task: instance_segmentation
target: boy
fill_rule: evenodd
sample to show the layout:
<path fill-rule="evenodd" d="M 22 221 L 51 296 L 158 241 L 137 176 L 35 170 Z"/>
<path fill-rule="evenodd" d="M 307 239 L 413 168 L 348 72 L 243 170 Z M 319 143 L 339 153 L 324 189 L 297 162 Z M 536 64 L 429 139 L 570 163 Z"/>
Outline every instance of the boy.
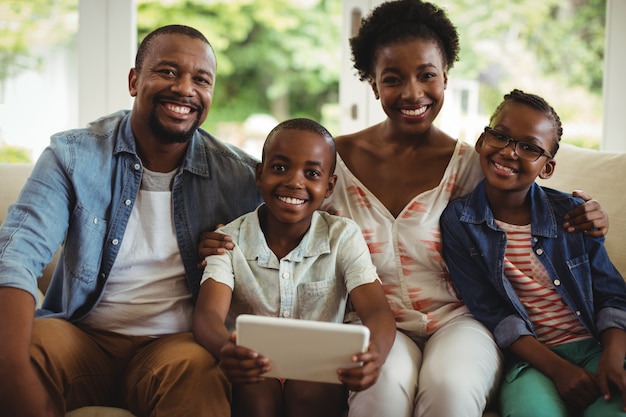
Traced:
<path fill-rule="evenodd" d="M 194 333 L 198 341 L 221 361 L 221 366 L 233 385 L 233 416 L 341 416 L 345 409 L 346 389 L 362 390 L 374 384 L 394 339 L 395 323 L 359 227 L 351 220 L 317 211 L 324 200 L 332 193 L 336 179 L 334 173 L 336 154 L 333 138 L 325 128 L 310 119 L 293 119 L 281 123 L 270 132 L 263 147 L 262 162 L 256 166 L 256 182 L 264 202 L 255 212 L 244 215 L 219 230 L 232 237 L 236 247 L 224 255 L 208 256 L 194 317 Z M 261 375 L 269 370 L 269 360 L 243 347 L 235 345 L 235 336 L 228 333 L 233 330 L 235 318 L 242 313 L 334 322 L 342 322 L 348 293 L 357 313 L 371 332 L 371 341 L 368 352 L 354 355 L 353 361 L 363 361 L 363 366 L 338 370 L 338 378 L 344 385 L 265 379 Z"/>
<path fill-rule="evenodd" d="M 536 177 L 547 179 L 553 174 L 556 164 L 554 158 L 562 132 L 561 122 L 555 111 L 541 97 L 514 90 L 503 99 L 475 146 L 485 178 L 472 193 L 451 203 L 441 217 L 442 244 L 451 279 L 473 315 L 493 332 L 497 343 L 508 355 L 508 364 L 500 394 L 502 414 L 508 416 L 568 416 L 570 412 L 599 417 L 626 415 L 626 372 L 623 365 L 626 352 L 626 284 L 609 259 L 601 238 L 566 233 L 558 225 L 567 211 L 581 202 L 579 198 L 535 184 Z"/>

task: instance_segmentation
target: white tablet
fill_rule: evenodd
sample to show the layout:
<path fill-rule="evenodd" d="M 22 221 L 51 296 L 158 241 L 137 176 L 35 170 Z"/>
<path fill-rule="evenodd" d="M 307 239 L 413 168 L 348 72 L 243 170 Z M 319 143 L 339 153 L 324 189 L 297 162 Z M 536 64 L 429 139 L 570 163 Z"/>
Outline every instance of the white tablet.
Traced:
<path fill-rule="evenodd" d="M 361 366 L 351 361 L 352 355 L 366 351 L 369 343 L 369 328 L 359 324 L 345 324 L 241 314 L 236 320 L 237 344 L 251 349 L 269 358 L 272 369 L 263 376 L 329 383 L 340 383 L 336 369 Z"/>

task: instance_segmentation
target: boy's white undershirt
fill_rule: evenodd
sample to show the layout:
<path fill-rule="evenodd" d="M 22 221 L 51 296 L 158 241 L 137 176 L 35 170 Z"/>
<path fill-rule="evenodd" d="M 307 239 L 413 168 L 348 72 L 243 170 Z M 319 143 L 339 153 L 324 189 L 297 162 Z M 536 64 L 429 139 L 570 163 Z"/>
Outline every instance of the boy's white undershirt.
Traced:
<path fill-rule="evenodd" d="M 192 304 L 191 294 L 186 281 L 185 273 L 174 230 L 172 211 L 171 183 L 176 171 L 168 173 L 155 173 L 144 169 L 141 188 L 131 214 L 121 245 L 120 250 L 107 281 L 101 301 L 97 305 L 82 322 L 91 326 L 127 335 L 159 337 L 158 336 L 191 330 Z"/>

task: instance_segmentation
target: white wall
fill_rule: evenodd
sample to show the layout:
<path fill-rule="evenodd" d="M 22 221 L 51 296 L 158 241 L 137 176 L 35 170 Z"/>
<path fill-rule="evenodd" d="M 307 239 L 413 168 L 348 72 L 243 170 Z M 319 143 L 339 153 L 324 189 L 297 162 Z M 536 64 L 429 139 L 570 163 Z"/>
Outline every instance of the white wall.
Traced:
<path fill-rule="evenodd" d="M 360 17 L 364 17 L 372 7 L 383 2 L 379 0 L 343 0 L 343 6 L 341 52 L 341 77 L 339 85 L 340 117 L 339 134 L 351 133 L 383 120 L 385 115 L 381 108 L 380 104 L 375 98 L 370 87 L 366 82 L 360 81 L 352 65 L 349 43 L 349 38 L 356 34 L 360 23 Z"/>
<path fill-rule="evenodd" d="M 134 66 L 137 41 L 136 4 L 135 0 L 79 0 L 79 33 L 78 37 L 79 63 L 79 126 L 83 126 L 100 117 L 121 109 L 130 109 L 133 103 L 128 90 L 128 77 L 129 69 Z"/>
<path fill-rule="evenodd" d="M 606 14 L 606 30 L 603 97 L 604 104 L 603 131 L 603 137 L 602 150 L 626 152 L 626 123 L 624 99 L 626 95 L 626 77 L 624 77 L 624 68 L 626 68 L 626 47 L 624 43 L 626 39 L 626 0 L 608 0 Z"/>
<path fill-rule="evenodd" d="M 4 145 L 22 148 L 29 151 L 31 160 L 36 160 L 49 142 L 50 134 L 78 126 L 78 96 L 76 79 L 77 75 L 77 51 L 67 48 L 51 48 L 41 53 L 43 64 L 41 68 L 27 70 L 8 80 L 1 86 L 0 109 L 0 146 Z"/>

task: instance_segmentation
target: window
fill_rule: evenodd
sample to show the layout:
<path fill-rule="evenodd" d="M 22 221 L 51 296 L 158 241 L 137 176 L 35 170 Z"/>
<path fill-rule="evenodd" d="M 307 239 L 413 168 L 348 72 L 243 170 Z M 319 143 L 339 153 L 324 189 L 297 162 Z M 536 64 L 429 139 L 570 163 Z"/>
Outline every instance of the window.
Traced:
<path fill-rule="evenodd" d="M 77 62 L 78 0 L 48 1 L 43 0 L 24 2 L 15 0 L 0 4 L 0 79 L 0 162 L 21 162 L 34 161 L 49 142 L 51 133 L 77 126 L 78 91 Z"/>

